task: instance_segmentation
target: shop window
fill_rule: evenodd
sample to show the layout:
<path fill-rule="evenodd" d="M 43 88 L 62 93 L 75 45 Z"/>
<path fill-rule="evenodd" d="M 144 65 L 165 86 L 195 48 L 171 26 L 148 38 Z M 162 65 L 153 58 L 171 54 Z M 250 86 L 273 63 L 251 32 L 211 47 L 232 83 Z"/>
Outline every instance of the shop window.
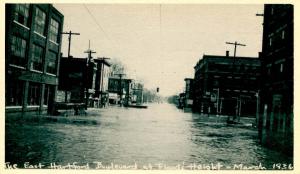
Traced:
<path fill-rule="evenodd" d="M 31 69 L 34 70 L 42 71 L 43 67 L 42 68 L 43 56 L 43 52 L 44 52 L 42 47 L 35 45 L 33 45 L 31 60 Z"/>
<path fill-rule="evenodd" d="M 36 11 L 35 16 L 36 14 L 35 18 L 35 22 L 34 31 L 42 35 L 44 35 L 45 29 L 46 15 L 43 11 L 38 8 L 36 8 L 35 13 Z"/>
<path fill-rule="evenodd" d="M 29 4 L 15 4 L 14 20 L 15 21 L 25 26 L 28 26 L 28 22 L 29 10 Z"/>
<path fill-rule="evenodd" d="M 10 80 L 7 81 L 6 86 L 6 97 L 5 95 L 6 102 L 6 106 L 20 106 L 22 105 L 23 91 L 23 81 L 10 79 Z"/>
<path fill-rule="evenodd" d="M 26 40 L 23 39 L 19 37 L 13 35 L 11 39 L 11 45 L 10 49 L 12 54 L 12 58 L 11 63 L 20 66 L 25 66 L 26 61 L 25 57 L 26 53 L 26 44 L 27 46 Z"/>
<path fill-rule="evenodd" d="M 27 98 L 28 100 L 27 101 L 28 105 L 39 105 L 40 101 L 40 85 L 36 83 L 29 83 L 28 94 L 28 98 Z"/>

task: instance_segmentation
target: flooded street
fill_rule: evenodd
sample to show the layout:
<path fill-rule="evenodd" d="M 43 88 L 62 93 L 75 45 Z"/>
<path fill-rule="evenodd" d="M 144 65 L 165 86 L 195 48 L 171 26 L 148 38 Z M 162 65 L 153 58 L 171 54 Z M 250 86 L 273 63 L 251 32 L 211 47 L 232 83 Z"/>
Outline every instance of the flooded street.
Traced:
<path fill-rule="evenodd" d="M 225 122 L 201 115 L 183 112 L 172 105 L 168 104 L 150 104 L 148 109 L 122 108 L 114 105 L 104 109 L 94 109 L 88 118 L 96 120 L 99 124 L 68 124 L 51 122 L 45 123 L 6 123 L 6 152 L 5 159 L 12 164 L 18 164 L 21 168 L 26 161 L 32 164 L 42 163 L 46 167 L 54 163 L 64 165 L 71 163 L 85 164 L 96 165 L 94 162 L 100 162 L 104 165 L 118 164 L 127 165 L 137 164 L 139 169 L 144 165 L 151 165 L 155 168 L 162 164 L 169 166 L 197 164 L 202 164 L 219 163 L 225 166 L 231 166 L 235 164 L 252 165 L 259 165 L 259 162 L 268 169 L 272 169 L 273 164 L 278 163 L 292 163 L 292 159 L 284 156 L 284 155 L 260 146 L 258 142 L 257 133 L 256 129 L 249 127 L 239 127 L 227 126 Z"/>

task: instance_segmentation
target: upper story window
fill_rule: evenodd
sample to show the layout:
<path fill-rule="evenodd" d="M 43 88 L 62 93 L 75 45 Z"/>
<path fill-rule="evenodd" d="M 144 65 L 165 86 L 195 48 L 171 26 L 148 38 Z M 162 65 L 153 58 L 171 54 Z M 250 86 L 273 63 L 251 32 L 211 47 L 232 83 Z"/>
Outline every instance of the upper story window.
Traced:
<path fill-rule="evenodd" d="M 52 74 L 56 74 L 56 69 L 57 65 L 56 67 L 57 58 L 57 54 L 53 52 L 50 51 L 48 55 L 50 55 L 46 58 L 48 59 L 47 62 L 47 68 L 46 70 L 47 72 Z"/>
<path fill-rule="evenodd" d="M 282 74 L 284 66 L 282 62 L 280 65 L 280 71 Z"/>
<path fill-rule="evenodd" d="M 285 39 L 285 30 L 282 30 L 281 34 L 281 38 L 284 39 Z"/>
<path fill-rule="evenodd" d="M 26 62 L 25 56 L 26 52 L 26 44 L 27 46 L 26 40 L 23 39 L 19 37 L 13 35 L 11 39 L 11 44 L 10 49 L 12 54 L 12 58 L 11 63 L 20 66 L 24 66 Z"/>
<path fill-rule="evenodd" d="M 56 43 L 58 43 L 58 36 L 59 28 L 59 24 L 55 19 L 51 19 L 50 26 L 50 35 L 49 33 L 50 40 Z"/>
<path fill-rule="evenodd" d="M 36 8 L 35 13 L 36 17 L 35 15 L 35 20 L 34 31 L 35 31 L 40 34 L 43 35 L 44 35 L 45 29 L 46 15 L 43 11 L 38 8 Z"/>
<path fill-rule="evenodd" d="M 272 46 L 272 38 L 269 38 L 269 46 Z"/>
<path fill-rule="evenodd" d="M 15 5 L 14 20 L 17 22 L 25 26 L 28 26 L 28 22 L 29 10 L 29 4 L 17 4 Z"/>
<path fill-rule="evenodd" d="M 31 60 L 31 66 L 30 66 L 32 70 L 35 70 L 42 71 L 43 67 L 42 65 L 43 59 L 43 51 L 44 51 L 42 47 L 35 45 L 33 45 Z"/>

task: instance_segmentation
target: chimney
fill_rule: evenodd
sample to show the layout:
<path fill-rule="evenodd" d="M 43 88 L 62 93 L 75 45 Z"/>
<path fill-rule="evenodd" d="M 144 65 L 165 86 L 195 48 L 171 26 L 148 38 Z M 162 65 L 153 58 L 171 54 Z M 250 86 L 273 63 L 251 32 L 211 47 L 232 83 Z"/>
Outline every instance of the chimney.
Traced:
<path fill-rule="evenodd" d="M 226 51 L 226 57 L 229 57 L 229 51 Z"/>

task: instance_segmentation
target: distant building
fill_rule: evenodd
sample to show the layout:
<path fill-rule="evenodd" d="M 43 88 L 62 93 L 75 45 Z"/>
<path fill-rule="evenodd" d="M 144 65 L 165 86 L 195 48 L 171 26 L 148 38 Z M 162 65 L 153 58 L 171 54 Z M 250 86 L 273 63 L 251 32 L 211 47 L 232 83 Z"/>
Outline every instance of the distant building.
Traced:
<path fill-rule="evenodd" d="M 97 64 L 93 61 L 86 58 L 82 58 L 64 57 L 61 59 L 60 68 L 59 85 L 58 87 L 59 93 L 57 97 L 57 102 L 85 103 L 89 106 L 93 106 L 94 102 L 96 74 L 97 68 Z"/>
<path fill-rule="evenodd" d="M 104 58 L 97 58 L 99 59 L 94 59 L 94 60 L 97 65 L 96 77 L 95 84 L 95 93 L 94 95 L 95 103 L 94 105 L 98 107 L 100 106 L 102 107 L 107 105 L 109 100 L 108 83 L 109 78 L 110 74 L 110 68 L 111 64 Z"/>
<path fill-rule="evenodd" d="M 185 78 L 185 105 L 184 103 L 185 107 L 190 108 L 192 107 L 193 103 L 193 85 L 194 79 L 189 78 Z"/>
<path fill-rule="evenodd" d="M 132 87 L 131 82 L 132 84 L 132 79 L 127 79 L 116 77 L 109 77 L 108 89 L 109 93 L 109 97 L 110 103 L 120 103 L 120 102 L 126 105 L 127 103 L 128 105 L 131 100 L 132 94 Z"/>
<path fill-rule="evenodd" d="M 141 104 L 143 103 L 143 84 L 135 82 L 135 83 L 132 84 L 132 88 L 133 92 L 132 91 L 132 96 L 131 101 L 132 99 L 132 103 Z"/>
<path fill-rule="evenodd" d="M 264 6 L 263 42 L 263 46 L 261 59 L 262 63 L 262 89 L 260 93 L 260 108 L 259 131 L 259 135 L 262 143 L 270 147 L 274 147 L 286 153 L 293 154 L 293 142 L 294 94 L 294 87 L 293 89 L 294 81 L 294 34 L 294 12 L 293 5 L 287 4 L 269 4 Z"/>
<path fill-rule="evenodd" d="M 229 51 L 225 56 L 204 55 L 195 66 L 194 89 L 193 93 L 194 97 L 193 107 L 194 111 L 205 113 L 239 116 L 255 116 L 256 112 L 256 99 L 255 95 L 258 91 L 259 87 L 260 67 L 260 61 L 258 58 L 242 57 L 236 57 L 236 58 L 229 56 Z"/>
<path fill-rule="evenodd" d="M 5 103 L 6 113 L 16 112 L 41 114 L 47 112 L 47 109 L 50 114 L 52 111 L 57 89 L 58 81 L 58 72 L 60 59 L 61 45 L 61 37 L 60 33 L 62 33 L 64 16 L 50 4 L 6 4 L 5 9 L 6 13 L 6 21 L 5 25 L 6 29 L 5 42 L 5 74 Z"/>

